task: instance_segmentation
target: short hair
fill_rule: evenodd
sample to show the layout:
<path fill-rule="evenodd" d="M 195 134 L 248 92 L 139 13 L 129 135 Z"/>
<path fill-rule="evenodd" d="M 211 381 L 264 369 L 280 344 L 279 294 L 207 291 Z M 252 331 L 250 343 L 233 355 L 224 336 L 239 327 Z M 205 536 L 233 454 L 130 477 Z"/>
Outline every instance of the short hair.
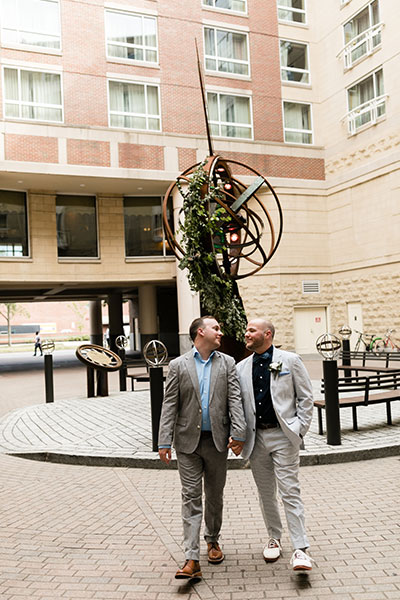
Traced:
<path fill-rule="evenodd" d="M 211 315 L 206 315 L 201 317 L 200 317 L 193 320 L 190 326 L 189 330 L 189 334 L 192 341 L 194 342 L 197 335 L 198 329 L 203 327 L 204 325 L 204 320 L 207 319 L 215 319 L 215 317 Z"/>
<path fill-rule="evenodd" d="M 265 322 L 267 326 L 267 330 L 268 328 L 271 332 L 272 336 L 273 339 L 275 335 L 275 328 L 271 321 L 266 320 Z"/>
<path fill-rule="evenodd" d="M 39 331 L 36 331 L 35 333 L 36 335 L 39 334 Z"/>

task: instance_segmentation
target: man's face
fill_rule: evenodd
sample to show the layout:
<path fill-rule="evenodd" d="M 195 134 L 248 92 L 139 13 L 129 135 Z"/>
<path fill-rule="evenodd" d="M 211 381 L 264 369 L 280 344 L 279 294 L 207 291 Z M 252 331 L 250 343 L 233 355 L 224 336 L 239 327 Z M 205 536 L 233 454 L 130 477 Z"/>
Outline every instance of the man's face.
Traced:
<path fill-rule="evenodd" d="M 270 330 L 265 328 L 265 324 L 256 320 L 248 322 L 245 334 L 245 338 L 246 348 L 251 351 L 262 353 L 271 346 L 272 340 L 272 335 Z"/>
<path fill-rule="evenodd" d="M 222 334 L 219 323 L 214 319 L 206 318 L 202 327 L 197 331 L 201 332 L 204 341 L 210 349 L 218 349 L 221 343 Z"/>

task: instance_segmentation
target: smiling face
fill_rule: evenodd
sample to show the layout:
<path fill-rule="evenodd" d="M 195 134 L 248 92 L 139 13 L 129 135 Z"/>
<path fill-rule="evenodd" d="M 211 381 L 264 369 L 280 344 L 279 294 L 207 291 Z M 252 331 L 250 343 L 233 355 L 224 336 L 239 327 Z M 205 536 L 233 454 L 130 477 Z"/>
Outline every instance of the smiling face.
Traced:
<path fill-rule="evenodd" d="M 268 323 L 262 319 L 254 319 L 248 322 L 245 334 L 245 338 L 246 348 L 251 351 L 261 354 L 267 350 L 272 345 L 273 337 L 272 331 Z"/>
<path fill-rule="evenodd" d="M 205 318 L 203 321 L 203 326 L 198 328 L 197 336 L 200 337 L 202 345 L 211 351 L 219 348 L 221 344 L 222 334 L 219 323 L 215 319 L 209 318 Z"/>

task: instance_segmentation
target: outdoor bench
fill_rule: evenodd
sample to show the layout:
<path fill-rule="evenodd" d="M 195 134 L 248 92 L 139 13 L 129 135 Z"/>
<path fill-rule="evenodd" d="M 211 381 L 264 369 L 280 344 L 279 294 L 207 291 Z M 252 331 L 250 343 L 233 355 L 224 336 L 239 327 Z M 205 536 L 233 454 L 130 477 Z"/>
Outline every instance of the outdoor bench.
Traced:
<path fill-rule="evenodd" d="M 353 431 L 358 431 L 357 416 L 357 407 L 386 403 L 387 424 L 392 425 L 391 406 L 391 402 L 400 400 L 400 370 L 387 373 L 380 373 L 376 375 L 368 376 L 339 377 L 338 382 L 339 408 L 352 408 Z M 323 434 L 322 410 L 326 408 L 324 399 L 314 401 L 314 405 L 318 411 L 318 423 L 319 435 Z M 360 395 L 345 396 L 350 393 L 355 393 L 360 392 Z M 324 392 L 324 382 L 322 379 L 321 386 L 321 391 Z M 370 395 L 376 390 L 376 394 Z"/>
<path fill-rule="evenodd" d="M 351 361 L 356 360 L 361 361 L 362 366 L 366 366 L 367 359 L 369 361 L 376 361 L 384 364 L 385 367 L 389 367 L 391 363 L 400 361 L 400 352 L 394 351 L 378 353 L 375 353 L 371 351 L 351 351 L 341 350 L 340 355 L 342 361 L 349 360 Z"/>

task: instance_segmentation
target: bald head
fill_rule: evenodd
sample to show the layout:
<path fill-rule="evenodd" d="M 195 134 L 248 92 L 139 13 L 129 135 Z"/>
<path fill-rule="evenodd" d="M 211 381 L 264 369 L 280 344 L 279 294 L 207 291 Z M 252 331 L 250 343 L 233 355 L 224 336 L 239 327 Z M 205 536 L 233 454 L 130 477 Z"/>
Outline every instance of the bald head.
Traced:
<path fill-rule="evenodd" d="M 261 354 L 267 350 L 272 345 L 275 332 L 274 325 L 269 320 L 262 318 L 256 318 L 249 321 L 247 325 L 245 336 L 246 348 L 257 353 Z"/>

